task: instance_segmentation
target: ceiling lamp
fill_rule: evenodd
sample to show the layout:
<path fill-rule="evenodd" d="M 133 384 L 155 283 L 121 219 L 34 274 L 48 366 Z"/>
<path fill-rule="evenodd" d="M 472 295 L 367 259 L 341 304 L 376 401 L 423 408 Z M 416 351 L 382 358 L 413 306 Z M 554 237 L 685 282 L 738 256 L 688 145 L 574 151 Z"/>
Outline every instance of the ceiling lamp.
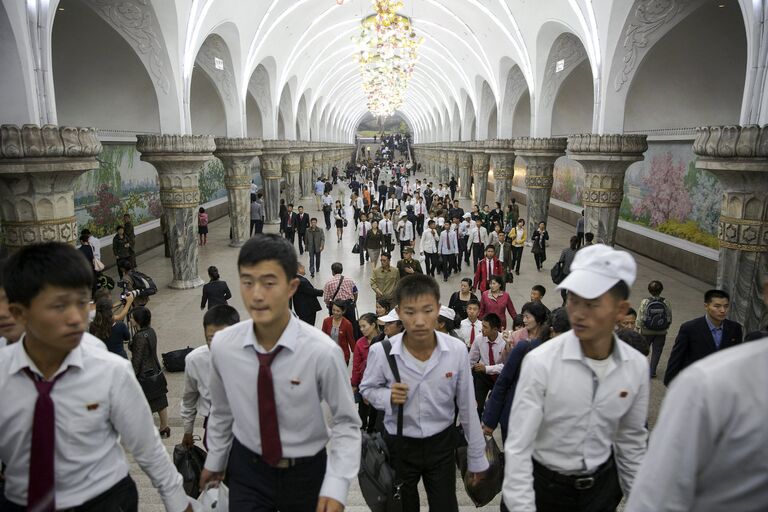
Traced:
<path fill-rule="evenodd" d="M 410 19 L 397 13 L 403 6 L 402 0 L 373 0 L 375 14 L 369 16 L 362 21 L 360 36 L 356 39 L 359 49 L 357 60 L 359 64 L 363 83 L 363 89 L 367 97 L 369 111 L 377 116 L 389 116 L 402 106 L 406 89 L 417 61 L 417 49 L 423 43 L 423 38 L 417 36 L 413 29 Z"/>

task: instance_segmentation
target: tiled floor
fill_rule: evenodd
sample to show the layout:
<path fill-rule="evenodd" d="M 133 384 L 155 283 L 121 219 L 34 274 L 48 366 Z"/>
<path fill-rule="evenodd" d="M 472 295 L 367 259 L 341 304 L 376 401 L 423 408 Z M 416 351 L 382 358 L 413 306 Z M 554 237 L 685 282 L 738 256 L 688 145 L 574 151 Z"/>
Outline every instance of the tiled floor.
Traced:
<path fill-rule="evenodd" d="M 204 342 L 200 305 L 201 289 L 179 291 L 166 288 L 171 279 L 170 260 L 164 259 L 162 248 L 157 248 L 138 257 L 139 268 L 154 278 L 160 289 L 149 305 L 153 314 L 153 326 L 157 332 L 160 353 L 187 346 L 196 347 Z M 634 306 L 647 294 L 646 286 L 651 279 L 659 279 L 664 283 L 666 296 L 673 305 L 674 319 L 659 371 L 662 376 L 675 334 L 681 322 L 702 314 L 703 304 L 703 292 L 708 288 L 707 284 L 642 256 L 634 255 L 638 263 L 638 279 L 631 291 Z M 336 243 L 335 228 L 326 233 L 326 248 L 322 255 L 321 269 L 313 280 L 316 287 L 320 288 L 329 277 L 331 263 L 338 261 L 344 265 L 344 275 L 356 282 L 360 291 L 358 309 L 359 314 L 374 310 L 375 298 L 369 287 L 370 270 L 368 264 L 360 267 L 358 256 L 351 253 L 355 235 L 351 220 L 350 225 L 345 231 L 342 243 Z M 528 300 L 531 287 L 536 284 L 542 284 L 549 290 L 543 302 L 550 308 L 559 307 L 561 300 L 549 276 L 549 270 L 575 229 L 561 222 L 553 220 L 549 223 L 550 245 L 544 272 L 536 272 L 532 254 L 526 250 L 521 271 L 514 284 L 507 287 L 518 309 Z M 208 265 L 217 265 L 223 280 L 227 281 L 235 297 L 231 302 L 243 315 L 244 311 L 239 296 L 236 262 L 238 250 L 228 246 L 229 221 L 225 218 L 211 224 L 208 244 L 200 248 L 199 265 L 201 277 L 205 278 Z M 172 435 L 165 443 L 169 450 L 180 441 L 182 434 L 179 405 L 183 388 L 183 374 L 168 374 L 170 408 L 169 413 Z M 140 486 L 141 511 L 163 510 L 159 496 L 135 463 L 130 471 Z M 659 380 L 653 380 L 651 392 L 650 423 L 654 423 L 665 389 Z M 348 511 L 368 510 L 355 482 L 350 492 Z M 460 276 L 452 276 L 447 283 L 439 281 L 446 304 L 452 292 L 458 289 Z M 461 510 L 476 510 L 458 482 Z M 304 202 L 305 209 L 312 215 L 318 216 L 323 226 L 322 215 L 315 208 L 314 199 Z M 499 496 L 491 504 L 479 510 L 498 510 Z M 277 232 L 277 226 L 267 226 L 265 232 Z M 299 259 L 306 264 L 308 260 L 306 254 Z M 461 206 L 468 210 L 469 201 Z M 322 316 L 318 315 L 317 326 L 322 320 Z M 465 268 L 462 277 L 469 274 Z M 426 511 L 426 500 L 422 507 Z"/>

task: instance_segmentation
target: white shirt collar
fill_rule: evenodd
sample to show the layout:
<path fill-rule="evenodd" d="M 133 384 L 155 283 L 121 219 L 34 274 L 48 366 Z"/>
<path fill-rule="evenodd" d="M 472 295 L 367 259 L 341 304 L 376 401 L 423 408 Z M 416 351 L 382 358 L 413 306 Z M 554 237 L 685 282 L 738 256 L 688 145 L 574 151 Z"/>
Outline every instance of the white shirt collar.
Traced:
<path fill-rule="evenodd" d="M 25 333 L 19 341 L 12 346 L 9 350 L 15 350 L 9 368 L 9 374 L 13 375 L 26 368 L 28 368 L 38 375 L 42 376 L 43 374 L 36 366 L 34 362 L 29 358 L 24 345 Z M 82 348 L 80 344 L 70 351 L 65 358 L 60 366 L 55 373 L 54 376 L 58 375 L 71 366 L 83 369 Z"/>
<path fill-rule="evenodd" d="M 273 352 L 279 346 L 284 347 L 296 353 L 299 344 L 298 340 L 301 328 L 299 324 L 300 320 L 293 316 L 291 316 L 286 327 L 272 350 Z M 243 341 L 242 345 L 244 348 L 248 346 L 253 346 L 256 351 L 262 353 L 268 353 L 257 341 L 252 325 L 251 325 L 246 336 Z"/>

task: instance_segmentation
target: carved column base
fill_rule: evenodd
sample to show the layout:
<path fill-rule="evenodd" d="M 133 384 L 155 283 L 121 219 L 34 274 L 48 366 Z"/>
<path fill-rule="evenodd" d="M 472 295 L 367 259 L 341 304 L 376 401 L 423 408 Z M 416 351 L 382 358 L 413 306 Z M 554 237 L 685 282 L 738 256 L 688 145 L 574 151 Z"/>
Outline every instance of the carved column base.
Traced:
<path fill-rule="evenodd" d="M 730 318 L 742 324 L 746 333 L 764 328 L 768 323 L 768 312 L 762 296 L 762 281 L 768 273 L 768 129 L 751 126 L 737 126 L 699 128 L 693 147 L 697 156 L 696 167 L 713 173 L 719 179 L 724 191 L 719 228 L 720 245 L 717 282 L 717 287 L 728 291 L 731 297 Z"/>
<path fill-rule="evenodd" d="M 0 212 L 4 234 L 4 243 L 10 251 L 35 243 L 57 241 L 75 244 L 78 234 L 74 211 L 74 182 L 83 172 L 97 168 L 99 164 L 95 157 L 102 151 L 95 129 L 90 128 L 26 125 L 20 128 L 14 125 L 1 125 L 0 130 Z"/>
<path fill-rule="evenodd" d="M 619 211 L 623 199 L 624 177 L 627 169 L 632 163 L 643 160 L 643 154 L 647 149 L 646 135 L 608 135 L 585 134 L 568 137 L 568 154 L 570 158 L 581 163 L 585 171 L 585 186 L 582 193 L 582 203 L 585 208 L 585 232 L 593 232 L 597 241 L 611 246 L 615 244 L 616 233 L 619 217 Z"/>
<path fill-rule="evenodd" d="M 200 171 L 204 163 L 212 158 L 212 153 L 216 148 L 212 136 L 168 135 L 137 135 L 137 149 L 141 154 L 141 160 L 149 163 L 155 167 L 158 173 L 160 184 L 160 200 L 163 207 L 163 219 L 167 228 L 173 275 L 173 279 L 169 287 L 176 289 L 187 289 L 201 286 L 203 282 L 198 273 L 197 210 L 200 203 L 198 180 Z"/>

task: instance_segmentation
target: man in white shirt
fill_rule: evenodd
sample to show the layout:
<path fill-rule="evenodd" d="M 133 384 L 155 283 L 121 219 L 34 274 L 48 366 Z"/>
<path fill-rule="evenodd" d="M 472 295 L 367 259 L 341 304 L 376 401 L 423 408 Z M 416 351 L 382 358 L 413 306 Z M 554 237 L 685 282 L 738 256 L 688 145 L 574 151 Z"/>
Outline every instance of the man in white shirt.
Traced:
<path fill-rule="evenodd" d="M 629 288 L 636 278 L 636 263 L 628 253 L 601 244 L 579 250 L 573 261 L 570 274 L 559 286 L 568 290 L 567 309 L 572 330 L 556 337 L 527 354 L 523 363 L 511 411 L 505 450 L 505 473 L 503 499 L 508 510 L 526 512 L 614 510 L 624 494 L 629 494 L 636 474 L 646 450 L 647 433 L 646 426 L 649 388 L 648 365 L 646 357 L 614 336 L 614 325 L 629 309 Z"/>
<path fill-rule="evenodd" d="M 401 260 L 404 256 L 404 251 L 407 246 L 413 247 L 415 240 L 415 232 L 413 224 L 408 218 L 406 212 L 401 212 L 399 221 L 397 226 L 398 238 L 400 245 Z"/>
<path fill-rule="evenodd" d="M 383 213 L 383 218 L 378 225 L 383 237 L 382 242 L 382 254 L 391 254 L 392 238 L 395 232 L 394 224 L 391 219 L 391 214 L 388 210 Z"/>
<path fill-rule="evenodd" d="M 334 201 L 329 192 L 324 192 L 321 200 L 322 202 L 322 208 L 325 220 L 326 230 L 331 230 L 331 216 L 333 208 Z"/>
<path fill-rule="evenodd" d="M 473 272 L 476 272 L 478 263 L 484 256 L 485 250 L 489 239 L 487 229 L 482 224 L 482 219 L 478 217 L 475 222 L 475 226 L 470 229 L 469 238 L 472 250 Z"/>
<path fill-rule="evenodd" d="M 448 228 L 441 230 L 438 251 L 442 266 L 443 272 L 444 282 L 447 282 L 449 274 L 450 275 L 452 271 L 458 273 L 457 261 L 458 247 L 458 240 L 456 234 L 456 230 L 450 228 L 450 224 Z"/>
<path fill-rule="evenodd" d="M 458 406 L 458 416 L 468 443 L 468 479 L 475 484 L 489 467 L 485 454 L 485 442 L 475 413 L 468 355 L 465 346 L 457 339 L 436 331 L 440 309 L 438 284 L 434 279 L 421 273 L 401 279 L 396 292 L 398 316 L 406 331 L 390 338 L 390 357 L 394 359 L 400 378 L 397 382 L 391 370 L 383 342 L 371 346 L 364 376 L 360 386 L 361 395 L 375 408 L 384 411 L 384 435 L 397 476 L 404 483 L 400 489 L 404 512 L 419 512 L 418 482 L 423 478 L 430 510 L 444 512 L 457 512 L 455 454 L 454 412 Z M 402 430 L 398 432 L 398 409 L 402 410 Z"/>
<path fill-rule="evenodd" d="M 475 340 L 477 340 L 482 336 L 483 326 L 483 322 L 478 318 L 480 307 L 479 301 L 475 297 L 470 297 L 466 307 L 467 318 L 463 319 L 460 324 L 459 333 L 461 337 L 464 341 L 468 349 L 474 345 Z"/>
<path fill-rule="evenodd" d="M 437 270 L 438 256 L 437 252 L 439 240 L 439 236 L 436 230 L 435 220 L 429 220 L 427 230 L 424 231 L 421 237 L 421 251 L 423 252 L 425 259 L 426 273 L 433 278 L 436 270 Z"/>
<path fill-rule="evenodd" d="M 416 227 L 417 233 L 421 236 L 423 232 L 425 218 L 427 211 L 426 205 L 425 205 L 421 196 L 417 195 L 415 200 L 414 209 L 414 213 L 416 216 Z"/>
<path fill-rule="evenodd" d="M 399 206 L 399 202 L 397 198 L 396 198 L 394 194 L 390 194 L 389 198 L 387 199 L 385 209 L 388 211 L 393 211 Z"/>
<path fill-rule="evenodd" d="M 230 305 L 218 305 L 207 311 L 203 318 L 203 322 L 206 344 L 195 349 L 185 357 L 185 383 L 180 412 L 184 427 L 182 442 L 185 446 L 191 447 L 194 443 L 193 435 L 195 418 L 198 413 L 204 418 L 204 427 L 203 445 L 207 450 L 207 423 L 210 410 L 210 391 L 209 387 L 210 369 L 210 345 L 215 333 L 239 322 L 240 318 L 238 312 Z"/>
<path fill-rule="evenodd" d="M 208 425 L 208 454 L 201 477 L 201 487 L 212 481 L 221 481 L 226 470 L 230 494 L 230 510 L 294 510 L 326 512 L 341 512 L 345 505 L 350 484 L 357 476 L 360 462 L 361 422 L 355 407 L 346 367 L 340 347 L 323 332 L 291 315 L 288 302 L 298 288 L 296 251 L 285 239 L 273 234 L 253 237 L 242 247 L 238 259 L 241 294 L 251 318 L 217 333 L 211 345 L 211 409 Z M 327 404 L 331 417 L 328 424 L 322 401 Z M 330 440 L 330 453 L 325 453 Z"/>
<path fill-rule="evenodd" d="M 0 351 L 0 459 L 6 463 L 3 511 L 20 512 L 26 510 L 50 512 L 67 509 L 90 512 L 105 510 L 138 510 L 138 496 L 135 484 L 129 475 L 124 448 L 130 452 L 158 490 L 168 511 L 192 511 L 181 480 L 163 446 L 147 402 L 129 361 L 84 341 L 94 337 L 87 333 L 93 271 L 79 252 L 67 244 L 52 242 L 26 246 L 9 257 L 4 270 L 4 282 L 11 312 L 26 333 L 20 341 Z"/>
<path fill-rule="evenodd" d="M 466 267 L 469 265 L 470 251 L 471 247 L 469 244 L 469 238 L 472 225 L 470 213 L 465 213 L 459 225 L 458 237 L 459 243 L 459 252 L 458 254 L 459 264 L 463 258 Z"/>
<path fill-rule="evenodd" d="M 500 334 L 501 322 L 499 316 L 494 313 L 488 313 L 482 319 L 482 336 L 471 346 L 469 354 L 469 362 L 472 367 L 474 386 L 478 415 L 481 419 L 488 394 L 493 388 L 495 382 L 504 367 L 502 353 L 505 343 Z"/>
<path fill-rule="evenodd" d="M 693 364 L 676 377 L 665 397 L 659 418 L 653 431 L 647 453 L 638 473 L 626 508 L 627 512 L 654 512 L 664 510 L 707 512 L 764 510 L 768 501 L 768 471 L 764 468 L 768 455 L 768 433 L 767 424 L 768 396 L 765 391 L 768 387 L 768 338 L 733 347 L 714 357 L 708 357 Z M 764 301 L 768 304 L 768 275 L 763 280 Z"/>
<path fill-rule="evenodd" d="M 367 219 L 366 213 L 360 213 L 360 220 L 357 226 L 358 242 L 359 254 L 360 266 L 364 265 L 366 258 L 367 260 L 366 242 L 368 234 L 371 230 L 371 223 Z"/>

